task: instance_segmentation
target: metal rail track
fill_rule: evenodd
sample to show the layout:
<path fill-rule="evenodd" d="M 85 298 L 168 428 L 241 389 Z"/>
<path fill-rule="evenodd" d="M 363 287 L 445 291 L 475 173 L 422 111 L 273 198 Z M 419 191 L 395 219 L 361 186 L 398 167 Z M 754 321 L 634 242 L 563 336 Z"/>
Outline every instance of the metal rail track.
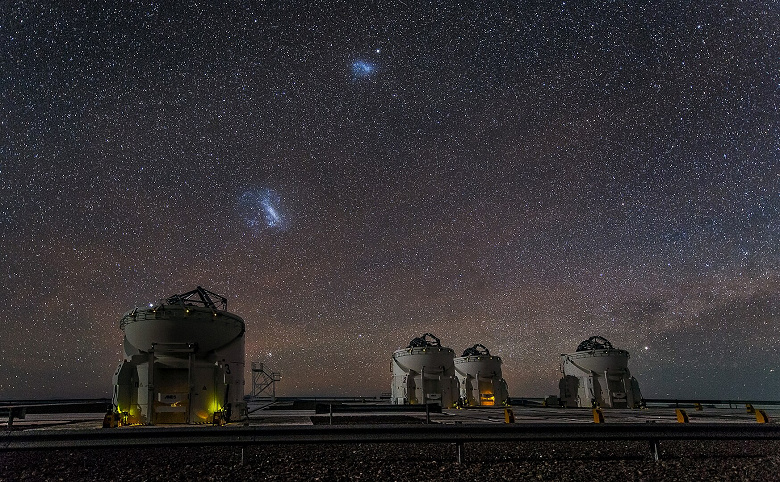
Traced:
<path fill-rule="evenodd" d="M 647 404 L 669 406 L 690 405 L 700 404 L 711 405 L 728 405 L 731 407 L 743 407 L 747 405 L 758 406 L 775 406 L 780 405 L 780 401 L 774 400 L 745 400 L 733 399 L 729 400 L 711 399 L 657 399 L 650 398 L 642 400 Z"/>
<path fill-rule="evenodd" d="M 221 445 L 241 446 L 271 444 L 389 443 L 448 443 L 548 441 L 648 441 L 657 450 L 657 442 L 664 440 L 780 440 L 780 424 L 750 424 L 742 423 L 648 424 L 623 423 L 619 424 L 551 423 L 535 424 L 392 425 L 299 426 L 269 427 L 128 427 L 111 429 L 6 431 L 0 435 L 0 451 L 43 449 L 118 447 L 196 446 Z"/>

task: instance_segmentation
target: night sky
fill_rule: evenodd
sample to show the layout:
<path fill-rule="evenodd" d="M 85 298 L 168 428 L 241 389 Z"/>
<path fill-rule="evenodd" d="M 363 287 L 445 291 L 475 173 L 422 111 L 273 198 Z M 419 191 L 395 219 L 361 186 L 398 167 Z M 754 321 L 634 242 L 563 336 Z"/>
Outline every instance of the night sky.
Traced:
<path fill-rule="evenodd" d="M 685 397 L 780 399 L 780 6 L 777 2 L 603 1 L 449 2 L 427 3 L 391 1 L 354 5 L 350 2 L 166 2 L 3 2 L 0 6 L 0 331 L 0 399 L 110 396 L 112 373 L 122 358 L 120 318 L 127 310 L 200 286 L 228 297 L 228 309 L 246 319 L 247 362 L 260 361 L 283 373 L 278 395 L 375 395 L 390 391 L 390 354 L 428 331 L 458 353 L 479 342 L 500 357 L 512 397 L 558 394 L 559 356 L 596 334 L 631 353 L 630 367 L 646 398 Z"/>

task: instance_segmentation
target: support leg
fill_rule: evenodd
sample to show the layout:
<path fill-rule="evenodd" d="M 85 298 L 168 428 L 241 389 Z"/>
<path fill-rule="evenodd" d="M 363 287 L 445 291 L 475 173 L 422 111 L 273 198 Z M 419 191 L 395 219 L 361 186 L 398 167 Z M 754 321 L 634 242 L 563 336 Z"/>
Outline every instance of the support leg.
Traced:
<path fill-rule="evenodd" d="M 654 439 L 649 440 L 650 450 L 654 461 L 659 461 L 659 444 L 658 440 Z"/>

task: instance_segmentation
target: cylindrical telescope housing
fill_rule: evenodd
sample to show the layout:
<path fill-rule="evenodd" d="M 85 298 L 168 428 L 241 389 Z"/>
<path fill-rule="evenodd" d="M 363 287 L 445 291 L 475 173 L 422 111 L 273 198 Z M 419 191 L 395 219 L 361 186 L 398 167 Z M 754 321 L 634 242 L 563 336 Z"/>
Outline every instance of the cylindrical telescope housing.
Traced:
<path fill-rule="evenodd" d="M 458 384 L 453 364 L 454 352 L 451 348 L 442 347 L 438 338 L 427 333 L 421 337 L 413 339 L 408 347 L 394 352 L 392 358 L 392 373 L 393 377 L 391 391 L 393 404 L 417 404 L 434 403 L 446 408 L 455 406 L 458 398 Z"/>
<path fill-rule="evenodd" d="M 239 419 L 246 410 L 244 395 L 244 322 L 242 318 L 225 310 L 227 300 L 199 287 L 194 291 L 181 295 L 175 295 L 147 308 L 137 308 L 124 314 L 119 324 L 125 335 L 124 345 L 125 359 L 115 371 L 113 403 L 115 411 L 128 423 L 158 424 L 163 423 L 216 423 Z M 224 300 L 221 310 L 211 298 L 216 296 Z"/>
<path fill-rule="evenodd" d="M 636 379 L 632 377 L 628 368 L 629 352 L 614 348 L 610 342 L 602 337 L 594 336 L 582 342 L 574 353 L 561 354 L 561 369 L 563 376 L 559 383 L 561 405 L 572 407 L 594 407 L 633 408 L 641 405 L 641 393 Z"/>
<path fill-rule="evenodd" d="M 506 405 L 509 398 L 507 384 L 503 378 L 501 369 L 502 361 L 500 357 L 491 355 L 483 345 L 476 345 L 465 350 L 462 356 L 454 359 L 455 370 L 459 381 L 461 402 L 467 406 L 483 406 Z"/>

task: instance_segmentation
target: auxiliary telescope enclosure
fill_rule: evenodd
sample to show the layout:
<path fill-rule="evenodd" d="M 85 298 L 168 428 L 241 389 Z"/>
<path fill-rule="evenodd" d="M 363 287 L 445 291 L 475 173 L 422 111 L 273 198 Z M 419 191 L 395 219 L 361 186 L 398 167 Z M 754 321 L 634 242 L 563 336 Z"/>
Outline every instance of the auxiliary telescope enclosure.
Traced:
<path fill-rule="evenodd" d="M 593 336 L 579 344 L 575 352 L 561 355 L 561 370 L 564 376 L 559 382 L 560 402 L 564 407 L 598 407 L 621 408 L 637 408 L 642 400 L 638 382 L 631 374 L 628 368 L 629 353 L 625 350 L 617 349 L 605 338 L 598 336 Z"/>
<path fill-rule="evenodd" d="M 116 369 L 113 380 L 113 408 L 121 424 L 200 423 L 219 423 L 240 418 L 246 411 L 244 396 L 244 322 L 242 318 L 227 311 L 227 299 L 198 286 L 194 291 L 175 295 L 144 308 L 136 308 L 124 314 L 119 324 L 124 333 L 124 359 Z"/>
<path fill-rule="evenodd" d="M 442 346 L 440 340 L 430 333 L 426 333 L 420 337 L 412 339 L 407 348 L 396 350 L 392 356 L 392 374 L 391 399 L 393 404 L 420 404 L 435 403 L 445 407 L 452 407 L 456 405 L 458 400 L 458 382 L 455 374 L 454 359 L 454 351 L 450 348 Z"/>
<path fill-rule="evenodd" d="M 465 350 L 462 356 L 454 359 L 455 370 L 459 381 L 461 402 L 466 406 L 484 406 L 507 405 L 509 400 L 507 384 L 503 378 L 501 369 L 502 361 L 500 357 L 492 355 L 484 345 L 477 344 Z"/>

